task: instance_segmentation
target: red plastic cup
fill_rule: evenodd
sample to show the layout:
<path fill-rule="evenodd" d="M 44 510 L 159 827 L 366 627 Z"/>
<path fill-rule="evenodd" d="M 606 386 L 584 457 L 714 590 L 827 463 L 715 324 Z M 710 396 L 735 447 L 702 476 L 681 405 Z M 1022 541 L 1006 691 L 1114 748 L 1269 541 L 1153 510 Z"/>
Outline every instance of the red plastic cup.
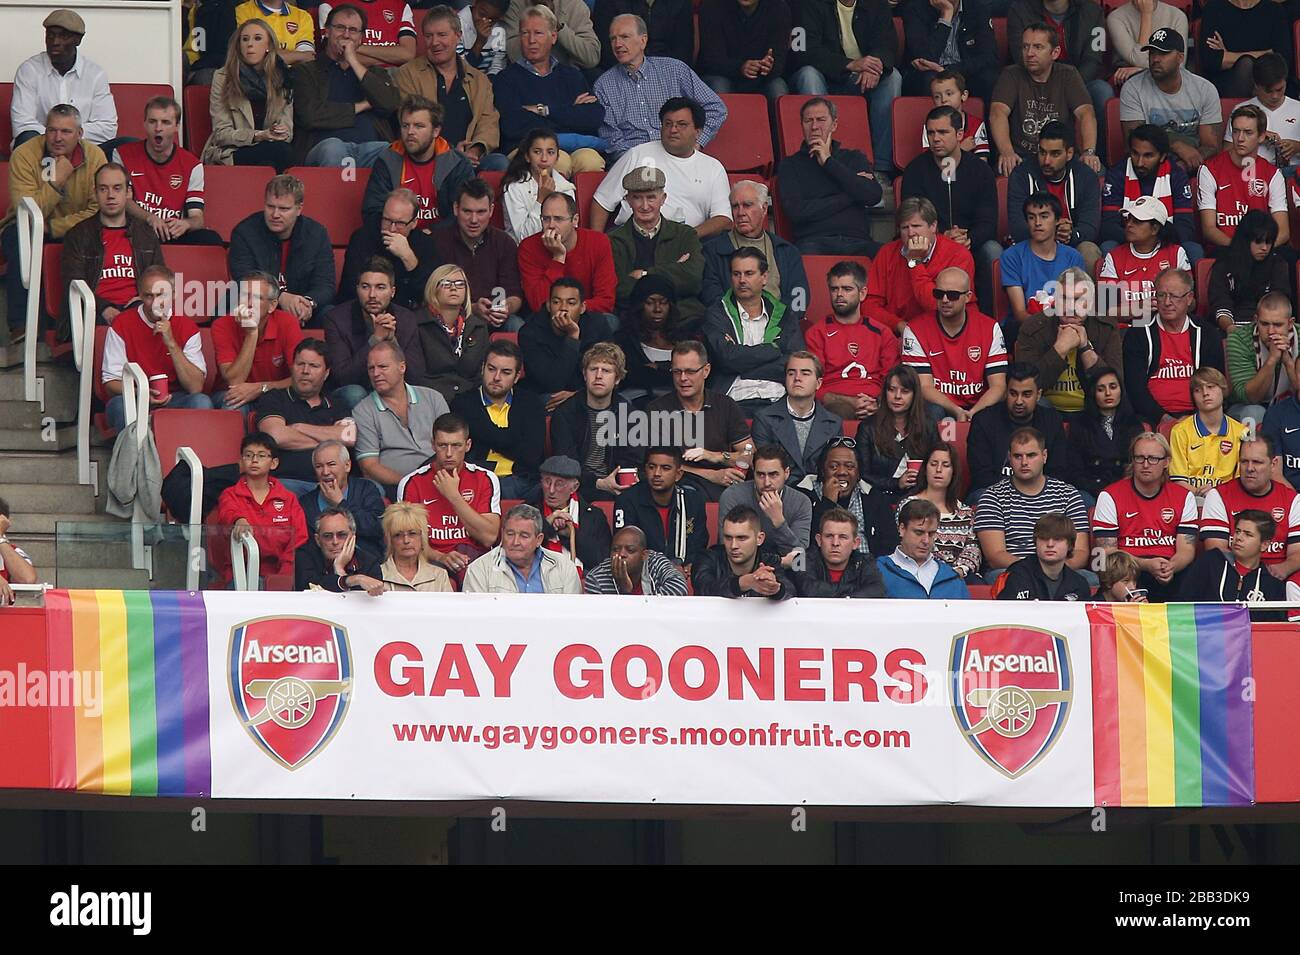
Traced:
<path fill-rule="evenodd" d="M 918 477 L 923 463 L 921 459 L 909 459 L 906 466 L 908 472 Z"/>
<path fill-rule="evenodd" d="M 164 401 L 168 399 L 169 395 L 169 377 L 165 375 L 157 375 L 149 377 L 149 389 L 151 397 L 159 401 Z"/>
<path fill-rule="evenodd" d="M 637 483 L 639 479 L 637 468 L 626 468 L 618 468 L 615 473 L 617 486 L 625 488 L 629 487 Z"/>

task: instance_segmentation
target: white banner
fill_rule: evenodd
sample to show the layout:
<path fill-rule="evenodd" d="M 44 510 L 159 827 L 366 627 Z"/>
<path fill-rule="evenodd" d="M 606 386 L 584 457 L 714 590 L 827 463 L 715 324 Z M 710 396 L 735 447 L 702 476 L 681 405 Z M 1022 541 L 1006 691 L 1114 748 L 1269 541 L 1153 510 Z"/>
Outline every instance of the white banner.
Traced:
<path fill-rule="evenodd" d="M 1090 628 L 1082 605 L 1062 603 L 793 600 L 787 601 L 569 596 L 244 594 L 206 592 L 214 797 L 451 800 L 504 799 L 627 803 L 817 805 L 977 804 L 1019 806 L 1091 806 L 1093 800 Z"/>

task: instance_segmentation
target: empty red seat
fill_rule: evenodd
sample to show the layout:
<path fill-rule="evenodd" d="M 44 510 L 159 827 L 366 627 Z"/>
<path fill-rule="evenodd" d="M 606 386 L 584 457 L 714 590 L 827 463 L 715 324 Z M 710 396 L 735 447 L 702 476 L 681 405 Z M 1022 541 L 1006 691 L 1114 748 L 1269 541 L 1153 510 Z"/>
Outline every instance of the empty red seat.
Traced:
<path fill-rule="evenodd" d="M 239 463 L 240 443 L 245 433 L 244 415 L 238 411 L 220 410 L 161 409 L 151 413 L 150 418 L 162 472 L 165 478 L 175 464 L 178 447 L 187 446 L 194 450 L 205 468 L 214 466 Z"/>
<path fill-rule="evenodd" d="M 497 341 L 510 341 L 516 344 L 518 343 L 518 333 L 510 331 L 499 331 L 493 331 L 490 335 L 490 340 L 494 342 Z"/>
<path fill-rule="evenodd" d="M 978 584 L 967 584 L 967 588 L 970 593 L 971 599 L 980 600 L 988 600 L 995 599 L 992 594 L 992 587 L 988 585 Z"/>
<path fill-rule="evenodd" d="M 588 227 L 590 222 L 590 211 L 595 192 L 606 174 L 602 171 L 579 172 L 574 179 L 580 226 Z"/>
<path fill-rule="evenodd" d="M 174 97 L 174 89 L 168 84 L 110 83 L 110 90 L 117 110 L 118 136 L 145 137 L 144 116 L 145 104 L 151 99 L 157 96 Z"/>
<path fill-rule="evenodd" d="M 303 181 L 305 189 L 303 214 L 321 223 L 326 229 L 334 246 L 345 247 L 354 231 L 362 225 L 362 201 L 371 170 L 364 167 L 354 169 L 355 178 L 343 178 L 340 169 L 324 167 L 294 167 L 287 171 Z"/>
<path fill-rule="evenodd" d="M 728 118 L 716 136 L 703 151 L 719 160 L 728 172 L 759 172 L 766 176 L 770 174 L 774 161 L 767 97 L 759 94 L 721 94 L 720 97 L 728 109 Z"/>
<path fill-rule="evenodd" d="M 184 313 L 194 321 L 202 323 L 226 313 L 229 307 L 225 292 L 229 282 L 226 253 L 221 246 L 200 246 L 168 245 L 165 250 L 165 263 L 176 273 L 177 297 L 183 305 Z"/>
<path fill-rule="evenodd" d="M 265 203 L 265 185 L 274 173 L 270 167 L 246 166 L 205 165 L 205 219 L 207 228 L 215 230 L 227 243 L 235 226 L 249 215 L 262 211 Z"/>
<path fill-rule="evenodd" d="M 12 82 L 0 83 L 0 158 L 8 158 L 11 151 L 11 143 L 14 136 L 11 119 Z M 7 200 L 7 178 L 6 180 L 6 202 Z"/>
<path fill-rule="evenodd" d="M 867 112 L 866 100 L 859 96 L 824 96 L 836 106 L 838 122 L 835 139 L 846 147 L 860 150 L 870 158 L 874 158 Z M 786 156 L 798 150 L 803 140 L 800 112 L 801 107 L 811 96 L 791 94 L 779 98 L 777 105 L 778 133 L 781 155 Z"/>
<path fill-rule="evenodd" d="M 870 258 L 861 256 L 817 255 L 804 255 L 802 259 L 809 283 L 807 317 L 809 324 L 823 321 L 831 312 L 829 293 L 827 287 L 827 273 L 837 263 L 844 260 L 854 261 L 862 265 L 864 269 L 870 269 Z"/>
<path fill-rule="evenodd" d="M 209 104 L 210 94 L 210 86 L 192 85 L 185 87 L 183 94 L 183 114 L 186 148 L 200 157 L 212 130 L 212 124 Z"/>
<path fill-rule="evenodd" d="M 709 545 L 712 546 L 719 543 L 719 502 L 705 502 L 706 516 L 706 520 L 709 538 Z"/>
<path fill-rule="evenodd" d="M 49 315 L 58 316 L 61 312 L 66 294 L 61 272 L 62 243 L 48 243 L 43 246 L 42 267 L 42 290 L 45 300 L 45 309 Z"/>

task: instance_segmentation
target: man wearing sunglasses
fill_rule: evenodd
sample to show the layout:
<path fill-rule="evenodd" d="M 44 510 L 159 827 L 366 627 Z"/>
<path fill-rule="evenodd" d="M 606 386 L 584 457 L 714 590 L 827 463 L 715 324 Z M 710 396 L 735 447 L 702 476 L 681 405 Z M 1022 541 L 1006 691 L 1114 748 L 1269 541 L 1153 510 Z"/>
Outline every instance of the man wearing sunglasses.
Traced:
<path fill-rule="evenodd" d="M 934 313 L 909 323 L 902 337 L 902 361 L 914 368 L 920 378 L 922 397 L 944 416 L 964 421 L 985 408 L 994 406 L 1001 401 L 1005 391 L 1007 355 L 1000 326 L 970 305 L 972 297 L 970 276 L 960 268 L 948 268 L 939 273 L 930 292 Z"/>
<path fill-rule="evenodd" d="M 1192 275 L 1184 270 L 1168 269 L 1157 275 L 1154 294 L 1157 317 L 1151 324 L 1131 327 L 1124 337 L 1123 344 L 1125 392 L 1138 415 L 1154 428 L 1164 416 L 1181 417 L 1193 412 L 1189 380 L 1196 369 L 1209 366 L 1224 372 L 1223 340 L 1217 329 L 1208 329 L 1191 318 L 1190 313 L 1196 303 Z"/>
<path fill-rule="evenodd" d="M 357 283 L 364 265 L 376 256 L 385 259 L 392 268 L 396 283 L 392 300 L 404 308 L 418 309 L 424 306 L 424 287 L 435 266 L 443 261 L 436 253 L 433 236 L 417 227 L 418 197 L 410 189 L 396 189 L 388 194 L 379 213 L 365 220 L 349 239 L 340 281 L 338 303 L 349 302 L 357 296 Z"/>

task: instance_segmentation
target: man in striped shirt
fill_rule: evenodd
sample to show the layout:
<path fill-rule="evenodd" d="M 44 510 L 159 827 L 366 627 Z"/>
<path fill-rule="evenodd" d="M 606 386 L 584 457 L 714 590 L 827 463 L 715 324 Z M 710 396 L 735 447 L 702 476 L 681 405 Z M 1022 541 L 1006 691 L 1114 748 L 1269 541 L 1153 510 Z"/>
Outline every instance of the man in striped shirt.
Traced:
<path fill-rule="evenodd" d="M 1074 545 L 1067 564 L 1087 577 L 1089 522 L 1087 509 L 1078 491 L 1061 480 L 1047 477 L 1044 472 L 1048 457 L 1045 436 L 1037 429 L 1026 427 L 1012 433 L 1009 440 L 1009 457 L 1012 474 L 988 489 L 981 499 L 974 525 L 989 573 L 985 579 L 995 579 L 1020 558 L 1036 554 L 1034 528 L 1039 518 L 1048 513 L 1060 513 L 1069 518 L 1076 530 Z"/>

